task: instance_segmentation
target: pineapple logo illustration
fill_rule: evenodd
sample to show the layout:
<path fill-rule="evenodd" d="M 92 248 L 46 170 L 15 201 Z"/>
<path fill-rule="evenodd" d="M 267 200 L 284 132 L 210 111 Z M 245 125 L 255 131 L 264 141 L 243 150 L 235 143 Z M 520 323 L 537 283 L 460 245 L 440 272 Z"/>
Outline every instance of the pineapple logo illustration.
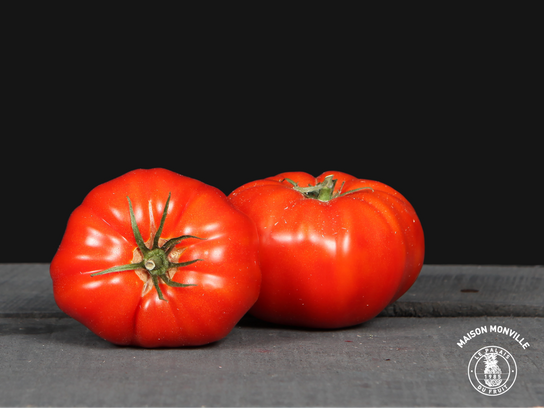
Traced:
<path fill-rule="evenodd" d="M 497 353 L 487 353 L 483 355 L 485 360 L 484 362 L 485 366 L 484 373 L 485 377 L 484 379 L 486 384 L 490 387 L 494 387 L 498 386 L 503 382 L 501 377 L 502 371 L 498 364 L 497 357 Z"/>
<path fill-rule="evenodd" d="M 472 357 L 469 362 L 468 369 L 468 376 L 471 383 L 476 390 L 482 394 L 488 396 L 498 396 L 503 394 L 509 390 L 513 385 L 517 377 L 517 365 L 512 354 L 502 347 L 494 346 L 486 346 L 477 351 Z"/>

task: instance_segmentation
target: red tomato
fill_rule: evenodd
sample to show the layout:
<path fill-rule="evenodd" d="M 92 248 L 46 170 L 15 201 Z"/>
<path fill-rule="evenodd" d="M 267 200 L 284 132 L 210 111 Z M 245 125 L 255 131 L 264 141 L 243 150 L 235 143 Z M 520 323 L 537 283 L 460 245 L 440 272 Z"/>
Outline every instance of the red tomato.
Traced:
<path fill-rule="evenodd" d="M 217 189 L 201 182 L 163 169 L 133 171 L 93 189 L 70 217 L 64 237 L 50 267 L 55 299 L 60 309 L 86 326 L 96 334 L 115 344 L 148 347 L 168 347 L 202 345 L 224 338 L 258 298 L 261 278 L 258 263 L 258 235 L 250 219 L 232 206 L 225 195 Z"/>
<path fill-rule="evenodd" d="M 263 279 L 259 299 L 249 312 L 257 317 L 275 323 L 318 328 L 339 328 L 361 323 L 374 317 L 408 290 L 416 279 L 422 267 L 424 258 L 424 237 L 420 222 L 413 208 L 401 194 L 380 182 L 358 179 L 342 172 L 327 172 L 316 178 L 304 172 L 292 172 L 245 184 L 234 191 L 228 196 L 234 205 L 248 215 L 256 223 L 260 238 L 260 260 Z"/>

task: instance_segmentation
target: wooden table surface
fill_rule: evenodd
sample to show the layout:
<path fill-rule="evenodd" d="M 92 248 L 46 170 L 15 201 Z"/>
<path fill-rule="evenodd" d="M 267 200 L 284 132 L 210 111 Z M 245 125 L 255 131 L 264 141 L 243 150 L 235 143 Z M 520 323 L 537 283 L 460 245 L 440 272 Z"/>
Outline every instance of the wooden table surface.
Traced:
<path fill-rule="evenodd" d="M 416 283 L 402 298 L 376 318 L 364 324 L 341 330 L 307 330 L 267 324 L 246 315 L 225 339 L 204 347 L 151 350 L 111 345 L 62 313 L 55 304 L 47 264 L 0 264 L 0 406 L 544 406 L 544 267 L 425 265 Z M 516 363 L 510 377 L 502 373 L 505 382 L 510 388 L 501 395 L 483 395 L 474 388 L 469 379 L 471 358 L 479 350 L 494 346 L 508 352 Z"/>

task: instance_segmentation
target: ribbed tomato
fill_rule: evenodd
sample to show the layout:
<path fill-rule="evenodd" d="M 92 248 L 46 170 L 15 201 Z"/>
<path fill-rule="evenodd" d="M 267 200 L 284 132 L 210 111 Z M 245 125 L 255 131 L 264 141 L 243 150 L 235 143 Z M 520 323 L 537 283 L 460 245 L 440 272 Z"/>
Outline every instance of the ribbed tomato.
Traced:
<path fill-rule="evenodd" d="M 224 338 L 258 298 L 261 277 L 257 257 L 258 237 L 255 227 L 249 218 L 231 205 L 225 195 L 217 189 L 201 182 L 163 169 L 134 171 L 94 188 L 70 217 L 63 239 L 50 268 L 56 302 L 62 310 L 108 341 L 121 345 L 134 345 L 146 347 L 170 347 L 206 344 Z"/>
<path fill-rule="evenodd" d="M 424 236 L 420 222 L 412 206 L 400 193 L 380 182 L 360 179 L 341 172 L 327 172 L 316 178 L 304 172 L 290 172 L 243 185 L 228 195 L 231 202 L 255 222 L 260 236 L 260 260 L 263 279 L 259 299 L 249 312 L 255 316 L 274 323 L 320 328 L 336 328 L 359 324 L 374 317 L 408 290 L 416 279 L 422 267 L 424 258 Z"/>

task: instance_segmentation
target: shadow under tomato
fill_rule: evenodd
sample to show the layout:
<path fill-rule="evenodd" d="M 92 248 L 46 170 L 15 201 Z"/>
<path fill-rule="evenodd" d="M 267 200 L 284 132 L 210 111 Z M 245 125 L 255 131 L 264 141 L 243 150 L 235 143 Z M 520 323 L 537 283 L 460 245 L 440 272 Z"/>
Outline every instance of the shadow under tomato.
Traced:
<path fill-rule="evenodd" d="M 94 333 L 82 324 L 68 317 L 61 318 L 20 318 L 0 319 L 0 336 L 31 336 L 39 343 L 54 343 L 82 347 L 89 349 L 113 349 L 165 350 L 180 349 L 205 349 L 218 347 L 224 339 L 209 344 L 198 346 L 167 347 L 148 349 L 135 346 L 124 346 L 114 344 L 102 338 Z"/>
<path fill-rule="evenodd" d="M 356 325 L 345 327 L 328 329 L 326 328 L 312 328 L 297 326 L 286 325 L 282 324 L 278 324 L 265 321 L 253 316 L 248 313 L 239 321 L 236 327 L 245 328 L 254 328 L 261 329 L 259 328 L 277 329 L 295 331 L 323 332 L 345 331 L 354 330 L 362 327 L 367 324 L 372 320 Z"/>

